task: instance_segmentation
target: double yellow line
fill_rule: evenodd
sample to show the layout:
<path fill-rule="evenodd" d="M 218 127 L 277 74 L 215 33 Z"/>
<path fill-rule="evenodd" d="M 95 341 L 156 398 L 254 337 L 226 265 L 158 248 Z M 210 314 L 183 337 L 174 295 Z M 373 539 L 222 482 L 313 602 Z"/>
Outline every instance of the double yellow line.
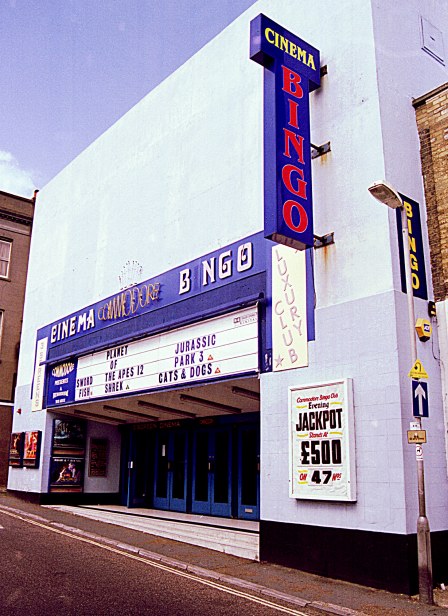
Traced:
<path fill-rule="evenodd" d="M 0 512 L 11 517 L 32 525 L 42 528 L 57 534 L 65 536 L 108 551 L 145 564 L 152 567 L 193 581 L 228 594 L 236 596 L 286 614 L 290 614 L 294 616 L 306 616 L 308 615 L 297 610 L 280 605 L 248 593 L 227 587 L 217 582 L 201 578 L 196 575 L 186 572 L 177 569 L 119 549 L 106 545 L 94 540 L 66 531 L 55 528 L 54 527 L 17 514 L 7 510 L 0 506 Z"/>

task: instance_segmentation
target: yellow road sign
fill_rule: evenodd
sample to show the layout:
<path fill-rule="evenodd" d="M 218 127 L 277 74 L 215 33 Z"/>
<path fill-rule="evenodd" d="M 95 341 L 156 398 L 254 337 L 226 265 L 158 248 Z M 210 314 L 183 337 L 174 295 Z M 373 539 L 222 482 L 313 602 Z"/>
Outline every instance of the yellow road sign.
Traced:
<path fill-rule="evenodd" d="M 411 444 L 417 444 L 426 443 L 426 430 L 409 430 L 407 431 L 408 443 Z"/>
<path fill-rule="evenodd" d="M 419 359 L 417 359 L 411 369 L 408 375 L 410 378 L 417 379 L 428 379 L 429 377 L 428 373 L 427 373 Z"/>

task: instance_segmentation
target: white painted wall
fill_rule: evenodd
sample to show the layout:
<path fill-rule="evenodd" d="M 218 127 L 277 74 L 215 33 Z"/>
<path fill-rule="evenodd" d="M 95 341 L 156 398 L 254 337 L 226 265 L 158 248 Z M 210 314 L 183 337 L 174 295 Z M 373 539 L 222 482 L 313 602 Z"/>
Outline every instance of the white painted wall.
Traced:
<path fill-rule="evenodd" d="M 38 469 L 10 467 L 8 477 L 8 489 L 37 493 L 46 491 L 48 483 L 49 469 L 49 456 L 45 456 L 42 452 L 50 451 L 51 447 L 52 426 L 52 422 L 49 414 L 41 412 L 31 414 L 30 409 L 30 397 L 29 386 L 17 387 L 15 399 L 15 409 L 13 421 L 13 432 L 19 432 L 33 430 L 38 430 L 42 431 L 41 443 L 40 464 Z M 17 412 L 20 408 L 20 414 Z"/>
<path fill-rule="evenodd" d="M 398 354 L 395 337 L 390 334 L 390 328 L 384 327 L 385 336 L 377 336 L 384 325 L 382 315 L 394 310 L 395 294 L 385 293 L 371 298 L 339 304 L 316 313 L 316 343 L 309 344 L 309 368 L 262 375 L 261 380 L 262 418 L 261 451 L 262 473 L 262 519 L 323 526 L 402 532 L 405 521 L 405 504 L 403 491 L 402 446 L 402 427 L 399 384 L 397 380 Z M 288 497 L 288 386 L 329 382 L 348 377 L 353 378 L 357 472 L 357 503 L 341 503 L 297 500 Z"/>
<path fill-rule="evenodd" d="M 111 494 L 118 493 L 119 489 L 121 449 L 121 436 L 117 427 L 91 421 L 88 421 L 87 426 L 86 451 L 85 473 L 84 480 L 84 493 L 107 493 Z M 91 438 L 102 438 L 108 440 L 108 452 L 107 477 L 89 477 L 90 447 Z"/>

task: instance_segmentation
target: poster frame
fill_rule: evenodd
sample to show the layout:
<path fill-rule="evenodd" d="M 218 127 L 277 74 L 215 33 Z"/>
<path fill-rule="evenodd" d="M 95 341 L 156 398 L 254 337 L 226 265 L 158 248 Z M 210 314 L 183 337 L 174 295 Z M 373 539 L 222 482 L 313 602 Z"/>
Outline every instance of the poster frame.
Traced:
<path fill-rule="evenodd" d="M 49 488 L 51 493 L 57 492 L 60 493 L 79 493 L 83 492 L 85 468 L 85 461 L 84 457 L 72 456 L 61 456 L 52 456 L 50 463 L 50 467 Z M 55 475 L 58 475 L 58 479 L 54 480 Z M 74 467 L 72 471 L 70 465 Z"/>
<path fill-rule="evenodd" d="M 41 439 L 42 432 L 39 430 L 34 430 L 25 432 L 24 441 L 23 466 L 29 468 L 33 468 L 35 469 L 39 468 L 40 461 Z M 31 453 L 34 451 L 34 456 L 28 455 L 27 457 L 27 441 L 31 439 L 34 434 L 34 441 L 35 445 L 33 450 L 28 449 Z"/>
<path fill-rule="evenodd" d="M 289 472 L 289 497 L 300 500 L 318 500 L 340 502 L 353 502 L 357 501 L 356 478 L 356 452 L 354 406 L 353 401 L 353 382 L 351 378 L 345 378 L 322 382 L 288 387 L 288 426 Z M 342 387 L 344 397 L 343 410 L 343 424 L 342 463 L 341 467 L 346 476 L 345 485 L 345 493 L 331 491 L 323 485 L 311 485 L 303 483 L 303 487 L 299 488 L 294 481 L 294 437 L 296 433 L 293 429 L 293 395 L 300 391 L 316 392 L 320 389 L 332 387 Z M 311 472 L 307 469 L 313 468 L 311 464 L 303 468 L 305 473 Z M 316 465 L 316 469 L 321 467 L 323 465 Z"/>
<path fill-rule="evenodd" d="M 21 468 L 23 464 L 24 444 L 25 432 L 15 432 L 11 433 L 10 438 L 9 445 L 8 464 L 12 467 Z"/>
<path fill-rule="evenodd" d="M 105 478 L 108 476 L 109 458 L 109 452 L 110 448 L 109 439 L 106 438 L 92 437 L 89 440 L 89 453 L 88 476 L 96 478 Z M 105 454 L 102 456 L 98 456 L 98 452 Z"/>
<path fill-rule="evenodd" d="M 66 417 L 61 418 L 55 418 L 53 421 L 52 446 L 52 456 L 73 457 L 85 457 L 86 424 L 85 420 L 76 418 Z M 58 427 L 61 424 L 65 424 L 70 430 L 66 438 L 65 442 L 61 442 L 64 437 L 57 437 Z M 75 424 L 77 426 L 76 435 L 74 428 Z"/>

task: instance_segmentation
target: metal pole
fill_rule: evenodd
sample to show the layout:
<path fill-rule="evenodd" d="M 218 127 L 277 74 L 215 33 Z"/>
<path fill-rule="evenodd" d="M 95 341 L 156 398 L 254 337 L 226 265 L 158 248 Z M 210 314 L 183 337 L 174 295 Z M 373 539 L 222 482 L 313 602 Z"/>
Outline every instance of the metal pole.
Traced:
<path fill-rule="evenodd" d="M 416 456 L 417 460 L 418 495 L 419 515 L 417 522 L 418 573 L 419 581 L 419 597 L 421 602 L 432 605 L 434 604 L 430 533 L 429 522 L 426 516 L 424 469 L 423 452 Z M 411 346 L 412 366 L 417 359 L 417 354 L 414 305 L 412 281 L 408 227 L 408 222 L 405 207 L 401 207 L 402 232 L 406 278 L 406 284 L 410 342 Z M 421 417 L 415 418 L 421 430 Z"/>

